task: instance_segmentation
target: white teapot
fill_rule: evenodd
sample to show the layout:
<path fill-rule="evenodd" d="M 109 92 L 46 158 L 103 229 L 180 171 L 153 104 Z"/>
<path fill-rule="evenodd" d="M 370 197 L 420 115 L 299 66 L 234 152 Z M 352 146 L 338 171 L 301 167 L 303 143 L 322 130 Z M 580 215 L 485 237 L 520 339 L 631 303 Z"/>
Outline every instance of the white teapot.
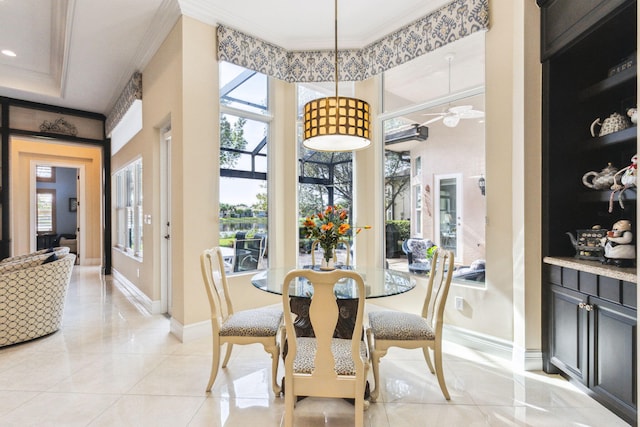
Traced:
<path fill-rule="evenodd" d="M 607 167 L 603 168 L 601 172 L 597 172 L 593 171 L 588 172 L 583 175 L 582 180 L 583 184 L 589 188 L 600 190 L 605 190 L 610 189 L 614 182 L 614 177 L 619 170 L 610 163 L 608 163 Z"/>

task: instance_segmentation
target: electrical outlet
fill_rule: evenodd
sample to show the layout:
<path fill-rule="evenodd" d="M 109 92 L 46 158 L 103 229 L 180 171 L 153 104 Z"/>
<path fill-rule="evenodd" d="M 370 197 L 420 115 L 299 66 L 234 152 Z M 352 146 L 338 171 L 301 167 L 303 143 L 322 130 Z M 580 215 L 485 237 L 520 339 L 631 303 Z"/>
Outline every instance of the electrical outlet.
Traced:
<path fill-rule="evenodd" d="M 455 306 L 456 310 L 462 311 L 464 308 L 464 300 L 462 297 L 456 296 L 455 299 Z"/>

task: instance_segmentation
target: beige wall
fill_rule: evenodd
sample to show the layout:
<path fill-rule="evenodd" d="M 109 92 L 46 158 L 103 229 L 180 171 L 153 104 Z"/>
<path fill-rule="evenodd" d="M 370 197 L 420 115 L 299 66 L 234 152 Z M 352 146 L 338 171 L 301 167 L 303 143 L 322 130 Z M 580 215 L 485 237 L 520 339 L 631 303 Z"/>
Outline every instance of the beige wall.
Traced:
<path fill-rule="evenodd" d="M 12 207 L 10 215 L 12 243 L 11 254 L 21 254 L 30 252 L 35 238 L 31 231 L 33 217 L 30 213 L 31 208 L 31 194 L 30 190 L 31 182 L 35 183 L 35 177 L 31 175 L 31 165 L 33 161 L 53 162 L 70 167 L 85 168 L 85 200 L 79 200 L 80 205 L 79 209 L 84 209 L 86 221 L 84 229 L 81 230 L 84 247 L 84 253 L 80 253 L 82 264 L 93 265 L 99 265 L 102 260 L 102 206 L 101 201 L 102 151 L 101 147 L 84 146 L 77 144 L 71 144 L 48 142 L 44 143 L 40 140 L 30 140 L 20 137 L 12 137 L 10 144 L 10 202 Z"/>
<path fill-rule="evenodd" d="M 216 28 L 191 19 L 183 18 L 183 32 L 182 49 L 183 53 L 182 100 L 183 119 L 181 132 L 183 141 L 175 145 L 179 153 L 173 160 L 176 167 L 173 176 L 174 181 L 172 191 L 173 205 L 177 214 L 173 222 L 178 226 L 173 228 L 174 257 L 179 258 L 178 252 L 184 256 L 177 268 L 179 275 L 174 274 L 174 285 L 184 286 L 183 302 L 175 301 L 174 310 L 178 313 L 182 312 L 183 316 L 178 318 L 185 325 L 209 319 L 209 308 L 202 282 L 199 259 L 202 250 L 218 243 L 218 143 L 219 139 L 218 76 L 218 66 L 216 58 Z"/>
<path fill-rule="evenodd" d="M 142 158 L 143 170 L 143 213 L 152 215 L 152 225 L 144 224 L 143 235 L 144 253 L 142 262 L 128 256 L 118 250 L 112 250 L 112 260 L 113 268 L 123 275 L 153 301 L 160 301 L 160 256 L 159 236 L 162 231 L 160 221 L 160 178 L 159 161 L 160 129 L 170 123 L 173 127 L 175 146 L 179 145 L 181 138 L 176 129 L 181 127 L 180 121 L 181 89 L 180 85 L 182 64 L 181 39 L 181 26 L 180 21 L 166 39 L 143 73 L 144 96 L 143 101 L 143 129 L 127 144 L 122 147 L 112 158 L 112 174 L 138 158 Z M 112 241 L 116 243 L 115 222 Z M 114 210 L 111 217 L 116 218 Z M 115 200 L 115 192 L 111 198 Z"/>
<path fill-rule="evenodd" d="M 144 226 L 144 255 L 142 263 L 117 251 L 113 250 L 113 267 L 135 285 L 153 302 L 160 301 L 161 249 L 163 227 L 161 223 L 160 152 L 161 130 L 170 125 L 172 138 L 171 149 L 171 214 L 172 318 L 181 325 L 188 325 L 208 319 L 208 306 L 200 272 L 199 257 L 202 250 L 217 243 L 218 160 L 217 151 L 218 132 L 217 75 L 217 63 L 215 57 L 215 28 L 184 16 L 175 26 L 149 64 L 143 71 L 143 129 L 112 158 L 112 170 L 116 171 L 138 157 L 143 157 L 143 212 L 151 215 L 152 224 Z"/>

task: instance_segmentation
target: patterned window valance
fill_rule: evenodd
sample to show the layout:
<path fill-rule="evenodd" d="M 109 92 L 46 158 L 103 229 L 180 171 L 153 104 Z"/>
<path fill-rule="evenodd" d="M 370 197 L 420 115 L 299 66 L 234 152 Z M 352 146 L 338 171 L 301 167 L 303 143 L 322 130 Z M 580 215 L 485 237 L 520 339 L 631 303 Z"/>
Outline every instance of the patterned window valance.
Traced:
<path fill-rule="evenodd" d="M 114 107 L 111 111 L 106 119 L 105 126 L 105 131 L 106 135 L 109 135 L 120 121 L 131 106 L 135 100 L 142 100 L 142 74 L 139 72 L 135 72 L 125 87 L 118 99 Z"/>
<path fill-rule="evenodd" d="M 361 81 L 476 32 L 488 29 L 489 23 L 489 11 L 488 0 L 455 0 L 448 4 L 371 44 L 359 50 L 339 50 L 339 81 Z M 217 30 L 218 36 L 218 59 L 233 63 L 288 82 L 309 82 L 332 81 L 334 76 L 334 51 L 289 51 L 272 44 L 227 27 L 219 26 Z"/>

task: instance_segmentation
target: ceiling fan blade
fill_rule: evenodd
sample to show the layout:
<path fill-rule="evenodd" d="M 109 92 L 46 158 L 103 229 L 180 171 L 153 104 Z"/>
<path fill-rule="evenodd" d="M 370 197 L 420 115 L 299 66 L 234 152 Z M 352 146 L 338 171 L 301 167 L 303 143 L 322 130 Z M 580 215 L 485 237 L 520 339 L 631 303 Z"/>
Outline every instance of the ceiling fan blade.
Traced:
<path fill-rule="evenodd" d="M 421 124 L 420 126 L 424 126 L 435 122 L 440 120 L 444 117 L 443 115 L 439 115 L 439 117 L 434 118 L 427 121 Z"/>
<path fill-rule="evenodd" d="M 459 116 L 464 119 L 473 119 L 480 118 L 484 117 L 484 112 L 479 110 L 466 110 L 468 111 L 460 112 Z"/>
<path fill-rule="evenodd" d="M 462 105 L 458 106 L 450 107 L 449 110 L 452 113 L 457 114 L 461 114 L 467 111 L 472 110 L 473 106 L 471 105 Z"/>

